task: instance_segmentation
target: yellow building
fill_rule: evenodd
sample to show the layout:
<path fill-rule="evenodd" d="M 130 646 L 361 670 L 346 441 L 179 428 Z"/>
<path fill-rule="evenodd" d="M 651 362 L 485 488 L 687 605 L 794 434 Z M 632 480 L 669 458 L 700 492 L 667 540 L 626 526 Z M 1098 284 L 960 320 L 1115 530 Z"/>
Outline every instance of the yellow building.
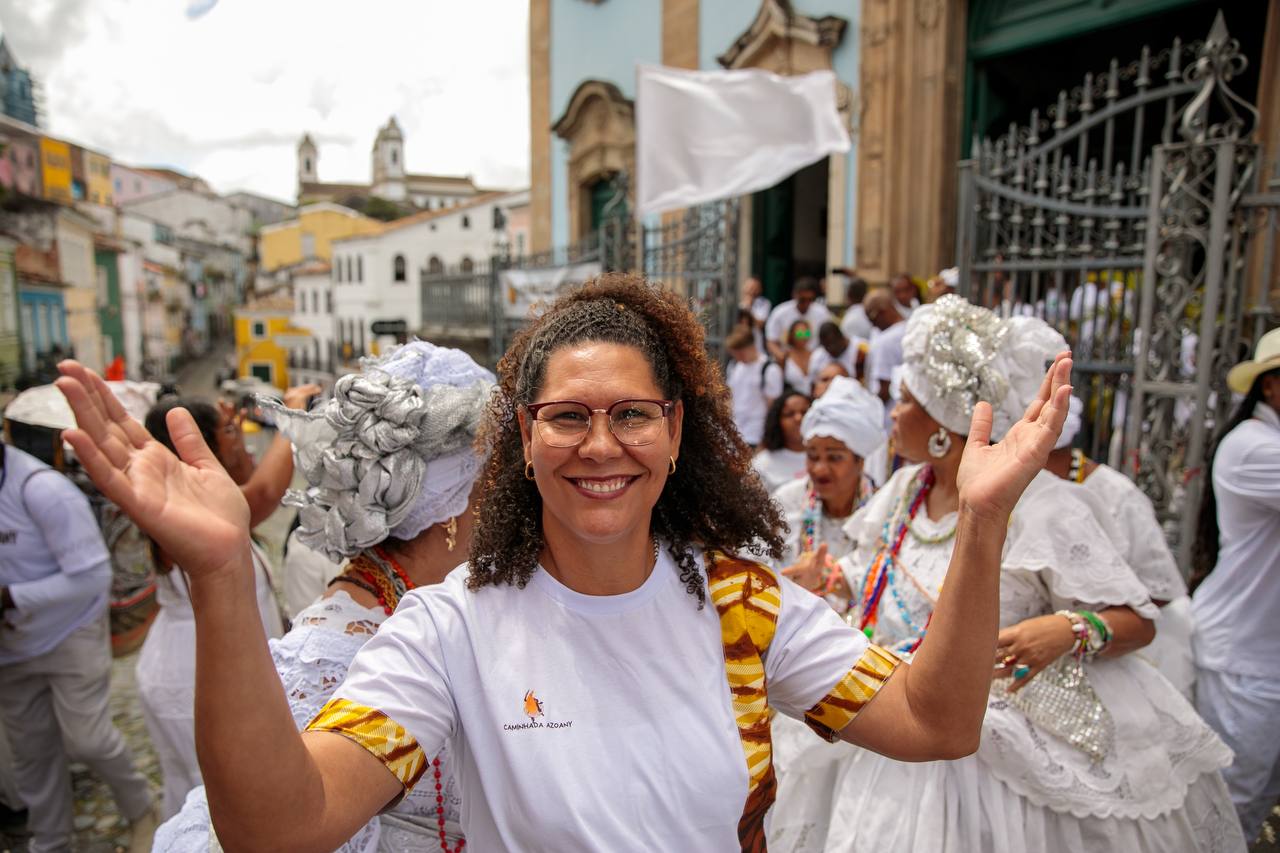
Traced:
<path fill-rule="evenodd" d="M 113 188 L 111 176 L 111 161 L 109 157 L 85 149 L 84 154 L 84 162 L 86 177 L 86 199 L 94 204 L 109 205 L 113 204 Z"/>
<path fill-rule="evenodd" d="M 289 387 L 288 363 L 289 350 L 311 335 L 308 330 L 291 326 L 290 318 L 296 308 L 289 297 L 270 297 L 253 301 L 235 312 L 235 337 L 239 376 L 256 378 L 282 389 Z"/>
<path fill-rule="evenodd" d="M 72 190 L 72 168 L 70 147 L 67 143 L 43 136 L 40 140 L 40 155 L 44 197 L 50 200 L 69 204 L 73 201 Z"/>
<path fill-rule="evenodd" d="M 341 205 L 329 203 L 319 203 L 302 207 L 296 218 L 263 227 L 259 233 L 259 248 L 261 271 L 266 274 L 310 260 L 331 261 L 331 242 L 336 239 L 379 232 L 384 224 Z"/>

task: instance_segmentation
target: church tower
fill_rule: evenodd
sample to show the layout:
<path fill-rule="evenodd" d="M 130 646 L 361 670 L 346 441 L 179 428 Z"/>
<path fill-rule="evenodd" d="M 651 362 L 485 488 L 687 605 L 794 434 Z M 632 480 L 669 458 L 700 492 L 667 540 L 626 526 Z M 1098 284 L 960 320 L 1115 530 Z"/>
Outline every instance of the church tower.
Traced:
<path fill-rule="evenodd" d="M 375 140 L 372 152 L 372 191 L 374 195 L 394 201 L 403 201 L 407 199 L 406 171 L 403 157 L 404 137 L 396 119 L 393 115 L 386 125 L 380 129 Z"/>
<path fill-rule="evenodd" d="M 308 132 L 303 137 L 298 146 L 297 153 L 297 171 L 299 186 L 306 183 L 318 183 L 318 150 Z"/>

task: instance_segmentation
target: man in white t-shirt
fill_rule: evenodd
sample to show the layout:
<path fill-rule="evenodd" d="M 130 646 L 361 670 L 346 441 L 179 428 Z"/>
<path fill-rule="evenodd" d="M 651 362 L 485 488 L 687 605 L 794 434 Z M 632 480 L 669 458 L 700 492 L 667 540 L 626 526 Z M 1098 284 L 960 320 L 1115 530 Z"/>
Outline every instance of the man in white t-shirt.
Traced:
<path fill-rule="evenodd" d="M 727 370 L 726 384 L 731 393 L 733 417 L 744 441 L 753 447 L 758 445 L 763 435 L 764 424 L 768 408 L 783 391 L 783 373 L 781 367 L 760 353 L 750 330 L 740 327 L 726 339 L 726 346 L 733 359 Z"/>
<path fill-rule="evenodd" d="M 909 274 L 904 272 L 897 275 L 891 282 L 890 287 L 893 297 L 893 306 L 904 320 L 909 318 L 914 310 L 920 306 L 919 290 Z"/>
<path fill-rule="evenodd" d="M 780 362 L 784 359 L 787 345 L 785 338 L 793 323 L 801 319 L 805 320 L 812 329 L 819 328 L 822 324 L 831 320 L 832 316 L 824 304 L 818 301 L 819 291 L 818 283 L 814 278 L 806 277 L 798 280 L 795 285 L 792 299 L 781 303 L 773 309 L 765 326 L 766 345 L 773 358 Z M 816 337 L 809 340 L 809 349 L 813 350 L 817 345 Z"/>
<path fill-rule="evenodd" d="M 891 400 L 890 385 L 894 368 L 903 363 L 902 339 L 907 324 L 896 308 L 896 301 L 888 290 L 878 288 L 870 292 L 863 303 L 868 318 L 879 332 L 871 342 L 866 367 L 866 373 L 869 388 L 887 403 Z"/>
<path fill-rule="evenodd" d="M 112 577 L 110 557 L 86 498 L 66 477 L 23 451 L 0 443 L 0 715 L 14 755 L 14 775 L 19 795 L 29 814 L 30 851 L 70 850 L 73 827 L 73 804 L 68 755 L 85 763 L 110 786 L 121 814 L 132 824 L 131 850 L 149 850 L 156 823 L 147 781 L 140 775 L 108 709 L 111 657 L 106 605 Z"/>
<path fill-rule="evenodd" d="M 846 288 L 846 301 L 848 306 L 841 321 L 840 327 L 843 334 L 847 337 L 856 340 L 860 339 L 869 341 L 872 337 L 873 327 L 867 317 L 863 303 L 868 290 L 867 282 L 862 278 L 855 276 L 850 279 Z"/>
<path fill-rule="evenodd" d="M 865 340 L 853 340 L 846 336 L 834 322 L 827 322 L 818 330 L 819 348 L 815 350 L 810 360 L 809 375 L 811 383 L 828 364 L 839 363 L 844 368 L 846 376 L 860 379 L 862 363 L 862 346 L 866 344 Z"/>

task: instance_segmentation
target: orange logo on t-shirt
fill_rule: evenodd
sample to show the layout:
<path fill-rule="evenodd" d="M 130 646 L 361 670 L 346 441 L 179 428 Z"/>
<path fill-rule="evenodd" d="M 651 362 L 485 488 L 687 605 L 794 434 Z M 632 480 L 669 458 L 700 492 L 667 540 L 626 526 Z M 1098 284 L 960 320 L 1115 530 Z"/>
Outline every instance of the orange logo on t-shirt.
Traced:
<path fill-rule="evenodd" d="M 536 698 L 535 693 L 531 690 L 526 692 L 524 699 L 524 714 L 530 718 L 531 722 L 538 716 L 543 716 L 543 711 L 542 702 Z"/>

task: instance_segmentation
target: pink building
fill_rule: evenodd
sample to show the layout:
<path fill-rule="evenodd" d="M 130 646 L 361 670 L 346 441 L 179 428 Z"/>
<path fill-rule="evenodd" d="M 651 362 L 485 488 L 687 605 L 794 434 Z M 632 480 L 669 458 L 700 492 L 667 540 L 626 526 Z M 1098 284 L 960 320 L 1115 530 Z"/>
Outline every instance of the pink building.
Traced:
<path fill-rule="evenodd" d="M 24 195 L 36 197 L 40 196 L 39 157 L 35 144 L 12 138 L 6 141 L 4 153 L 0 157 L 0 186 Z"/>
<path fill-rule="evenodd" d="M 113 200 L 116 205 L 123 205 L 135 200 L 176 189 L 178 184 L 149 170 L 131 168 L 117 163 L 111 163 L 111 179 L 113 191 Z"/>

